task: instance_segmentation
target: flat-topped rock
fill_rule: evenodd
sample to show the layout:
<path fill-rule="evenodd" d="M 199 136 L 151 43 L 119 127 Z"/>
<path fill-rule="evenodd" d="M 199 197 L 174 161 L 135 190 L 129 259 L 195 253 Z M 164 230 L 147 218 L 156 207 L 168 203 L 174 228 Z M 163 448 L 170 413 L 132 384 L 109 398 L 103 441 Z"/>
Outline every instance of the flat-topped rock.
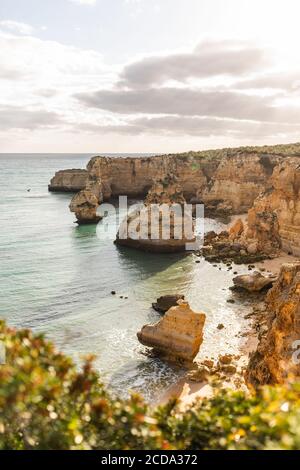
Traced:
<path fill-rule="evenodd" d="M 203 340 L 203 330 L 206 318 L 205 313 L 197 313 L 192 310 L 187 302 L 179 299 L 178 305 L 169 309 L 161 320 L 152 325 L 145 325 L 137 335 L 140 343 L 148 347 L 153 348 L 153 352 L 165 359 L 176 362 L 187 363 L 191 363 L 198 353 Z"/>
<path fill-rule="evenodd" d="M 156 181 L 148 193 L 143 205 L 128 215 L 121 223 L 116 239 L 116 244 L 151 252 L 169 253 L 185 251 L 188 247 L 188 244 L 192 244 L 196 241 L 194 233 L 194 224 L 192 218 L 192 212 L 188 213 L 184 206 L 185 202 L 181 186 L 178 183 L 176 177 L 170 175 L 162 180 Z"/>
<path fill-rule="evenodd" d="M 88 174 L 87 170 L 83 169 L 68 169 L 66 170 L 61 170 L 56 172 L 55 175 L 51 180 L 48 186 L 49 191 L 56 192 L 76 192 L 80 191 L 86 187 L 88 179 Z"/>

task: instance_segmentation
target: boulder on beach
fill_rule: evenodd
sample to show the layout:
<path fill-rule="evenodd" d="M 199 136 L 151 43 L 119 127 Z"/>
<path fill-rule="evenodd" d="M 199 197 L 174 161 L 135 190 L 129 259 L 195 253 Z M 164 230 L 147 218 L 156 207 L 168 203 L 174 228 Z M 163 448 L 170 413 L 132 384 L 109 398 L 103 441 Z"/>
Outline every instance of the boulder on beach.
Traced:
<path fill-rule="evenodd" d="M 179 300 L 177 306 L 170 308 L 161 320 L 154 324 L 146 325 L 137 333 L 138 339 L 142 345 L 152 348 L 154 353 L 163 358 L 174 362 L 187 363 L 192 363 L 203 341 L 203 329 L 206 317 L 205 313 L 197 313 L 192 310 L 187 301 Z"/>
<path fill-rule="evenodd" d="M 273 284 L 276 280 L 276 276 L 263 276 L 260 272 L 256 271 L 251 274 L 240 275 L 233 278 L 234 287 L 246 290 L 249 292 L 258 292 L 265 288 L 271 288 Z"/>
<path fill-rule="evenodd" d="M 172 295 L 166 295 L 159 297 L 155 303 L 152 303 L 152 307 L 157 311 L 164 314 L 166 312 L 172 307 L 177 305 L 178 300 L 184 300 L 184 295 L 180 294 L 174 294 Z"/>

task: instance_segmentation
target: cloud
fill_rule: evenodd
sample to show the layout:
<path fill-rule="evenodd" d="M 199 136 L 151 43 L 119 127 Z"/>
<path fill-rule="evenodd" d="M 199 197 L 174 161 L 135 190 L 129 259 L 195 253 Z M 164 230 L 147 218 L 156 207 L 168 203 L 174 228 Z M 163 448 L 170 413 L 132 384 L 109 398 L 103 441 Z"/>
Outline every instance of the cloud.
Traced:
<path fill-rule="evenodd" d="M 288 73 L 286 72 L 275 72 L 263 74 L 251 79 L 245 80 L 240 81 L 234 84 L 235 88 L 247 90 L 254 89 L 260 90 L 264 89 L 279 90 L 292 92 L 300 90 L 300 71 L 292 71 Z"/>
<path fill-rule="evenodd" d="M 283 74 L 272 72 L 267 68 L 268 60 L 261 50 L 248 43 L 239 41 L 203 42 L 190 52 L 144 57 L 122 67 L 118 65 L 106 66 L 100 53 L 94 50 L 88 50 L 34 37 L 25 33 L 21 36 L 7 29 L 0 28 L 1 59 L 0 64 L 0 127 L 2 138 L 11 139 L 13 149 L 15 134 L 27 137 L 28 145 L 36 140 L 51 143 L 58 130 L 66 149 L 71 139 L 73 146 L 76 139 L 84 145 L 97 145 L 101 141 L 122 151 L 121 145 L 127 142 L 129 146 L 147 145 L 152 148 L 152 143 L 167 138 L 169 143 L 175 140 L 182 143 L 199 142 L 220 142 L 224 136 L 228 143 L 249 140 L 253 141 L 273 137 L 289 136 L 292 141 L 300 130 L 300 115 L 295 93 L 298 74 L 294 72 Z M 270 84 L 275 91 L 271 94 L 264 91 L 265 86 Z M 111 135 L 117 136 L 114 140 Z"/>
<path fill-rule="evenodd" d="M 91 93 L 80 93 L 75 96 L 88 107 L 97 108 L 120 114 L 169 114 L 191 116 L 210 116 L 240 119 L 272 121 L 279 118 L 277 109 L 273 107 L 273 98 L 246 94 L 233 91 L 228 91 L 208 90 L 184 88 L 169 88 L 163 87 L 138 90 L 102 90 Z"/>
<path fill-rule="evenodd" d="M 103 132 L 114 132 L 125 134 L 159 133 L 163 135 L 214 135 L 222 133 L 241 136 L 259 135 L 263 132 L 267 134 L 298 131 L 300 123 L 299 103 L 288 100 L 289 94 L 284 93 L 282 87 L 297 89 L 297 74 L 282 76 L 265 72 L 265 67 L 271 63 L 262 50 L 245 41 L 207 41 L 200 44 L 190 53 L 173 54 L 143 58 L 124 67 L 119 74 L 119 80 L 109 89 L 100 89 L 90 92 L 77 93 L 73 95 L 87 108 L 112 113 L 123 122 L 107 126 L 100 126 Z M 274 87 L 273 93 L 261 92 L 265 86 Z M 246 74 L 253 77 L 250 79 L 243 78 Z M 218 76 L 221 80 L 215 81 Z"/>
<path fill-rule="evenodd" d="M 97 2 L 97 0 L 69 0 L 70 2 L 81 5 L 88 5 L 92 6 L 96 4 Z"/>
<path fill-rule="evenodd" d="M 6 30 L 10 31 L 24 35 L 30 35 L 34 32 L 34 28 L 30 25 L 25 23 L 9 20 L 3 20 L 1 21 L 0 22 L 0 27 L 5 29 Z"/>
<path fill-rule="evenodd" d="M 300 125 L 271 123 L 264 123 L 252 121 L 244 121 L 225 119 L 194 117 L 178 116 L 164 116 L 152 118 L 143 117 L 131 120 L 122 124 L 99 125 L 93 124 L 81 124 L 77 126 L 79 130 L 94 133 L 107 133 L 136 136 L 137 135 L 161 135 L 170 136 L 217 137 L 224 135 L 242 139 L 257 138 L 257 139 L 274 137 L 286 134 L 295 135 L 299 134 Z"/>
<path fill-rule="evenodd" d="M 154 56 L 143 58 L 126 66 L 120 76 L 120 85 L 130 87 L 143 87 L 151 85 L 158 85 L 171 80 L 183 82 L 191 78 L 203 78 L 226 75 L 229 76 L 240 76 L 246 73 L 256 70 L 266 64 L 267 60 L 262 49 L 255 47 L 244 41 L 231 41 L 227 40 L 222 42 L 212 41 L 207 41 L 200 44 L 191 52 L 185 53 L 179 53 L 161 56 Z"/>
<path fill-rule="evenodd" d="M 24 73 L 22 71 L 17 68 L 13 68 L 8 66 L 4 64 L 0 64 L 0 81 L 1 79 L 8 80 L 16 80 L 21 78 L 24 77 Z"/>
<path fill-rule="evenodd" d="M 64 122 L 80 121 L 84 119 L 81 114 L 80 106 L 74 102 L 73 93 L 97 87 L 95 85 L 105 86 L 115 80 L 116 76 L 111 67 L 105 67 L 102 56 L 99 52 L 66 45 L 53 41 L 44 40 L 31 36 L 20 36 L 0 30 L 0 48 L 1 52 L 0 67 L 0 91 L 1 129 L 10 129 L 20 128 L 29 130 L 39 128 L 46 132 L 48 127 L 56 125 L 64 126 Z"/>
<path fill-rule="evenodd" d="M 102 56 L 98 51 L 83 49 L 77 47 L 65 45 L 55 41 L 44 40 L 30 36 L 18 36 L 10 34 L 6 34 L 0 31 L 0 48 L 1 52 L 0 71 L 0 75 L 6 76 L 13 75 L 17 78 L 21 76 L 26 76 L 28 80 L 31 79 L 32 83 L 20 83 L 20 86 L 25 86 L 29 89 L 33 87 L 42 88 L 71 88 L 74 83 L 83 85 L 78 87 L 84 89 L 91 84 L 91 80 L 95 83 L 99 83 L 99 76 L 102 83 L 106 82 L 107 74 L 111 75 L 109 81 L 112 81 L 111 68 L 104 66 Z"/>
<path fill-rule="evenodd" d="M 57 90 L 53 89 L 40 89 L 35 91 L 35 93 L 39 96 L 41 96 L 45 98 L 49 98 L 53 97 L 57 95 Z"/>
<path fill-rule="evenodd" d="M 20 106 L 0 106 L 0 130 L 20 129 L 33 130 L 40 128 L 51 127 L 56 126 L 63 123 L 59 115 L 53 112 L 49 112 L 42 109 L 36 110 L 27 110 Z"/>

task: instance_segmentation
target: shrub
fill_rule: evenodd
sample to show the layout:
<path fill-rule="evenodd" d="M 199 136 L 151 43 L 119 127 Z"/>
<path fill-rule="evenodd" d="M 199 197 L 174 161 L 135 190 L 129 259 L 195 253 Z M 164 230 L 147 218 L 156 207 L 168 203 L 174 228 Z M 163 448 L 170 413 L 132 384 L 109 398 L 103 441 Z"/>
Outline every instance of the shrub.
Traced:
<path fill-rule="evenodd" d="M 7 355 L 6 364 L 0 366 L 0 449 L 200 449 L 300 449 L 300 384 L 295 384 L 284 387 L 267 387 L 252 395 L 241 392 L 218 390 L 213 398 L 201 400 L 183 413 L 174 401 L 153 411 L 137 394 L 126 400 L 120 400 L 111 396 L 105 389 L 92 365 L 92 357 L 87 358 L 79 370 L 68 357 L 56 351 L 55 347 L 41 335 L 36 335 L 27 329 L 18 331 L 7 328 L 4 322 L 0 322 L 0 340 L 4 341 Z"/>
<path fill-rule="evenodd" d="M 61 353 L 57 352 L 53 345 L 41 335 L 35 335 L 29 330 L 16 331 L 6 327 L 4 322 L 0 322 L 0 340 L 4 341 L 6 349 L 6 364 L 0 366 L 0 449 L 126 449 L 159 448 L 164 445 L 160 431 L 155 422 L 146 415 L 147 407 L 141 398 L 133 396 L 127 401 L 112 399 L 105 390 L 92 366 L 92 357 L 88 357 L 79 371 L 71 360 Z"/>

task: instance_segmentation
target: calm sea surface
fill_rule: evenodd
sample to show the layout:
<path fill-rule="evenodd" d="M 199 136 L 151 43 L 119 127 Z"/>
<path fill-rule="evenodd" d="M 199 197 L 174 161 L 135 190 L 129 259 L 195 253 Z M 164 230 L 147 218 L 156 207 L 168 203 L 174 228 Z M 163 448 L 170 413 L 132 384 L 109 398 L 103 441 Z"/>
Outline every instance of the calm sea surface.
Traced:
<path fill-rule="evenodd" d="M 230 295 L 227 289 L 231 284 L 232 274 L 223 266 L 221 271 L 203 260 L 197 265 L 195 255 L 157 255 L 116 247 L 111 240 L 99 240 L 96 234 L 96 226 L 77 226 L 68 208 L 71 194 L 48 193 L 47 186 L 55 171 L 68 168 L 84 168 L 92 155 L 42 154 L 0 154 L 0 316 L 13 326 L 26 327 L 45 332 L 60 348 L 70 354 L 77 360 L 85 353 L 97 354 L 96 365 L 102 373 L 103 378 L 113 390 L 123 394 L 131 390 L 139 390 L 151 399 L 180 376 L 182 372 L 144 355 L 144 348 L 137 342 L 136 333 L 143 324 L 157 320 L 159 316 L 151 307 L 151 303 L 161 295 L 171 293 L 184 293 L 193 309 L 206 312 L 207 316 L 204 342 L 200 354 L 205 358 L 225 352 L 237 352 L 241 339 L 238 335 L 246 324 L 238 304 L 233 305 L 226 302 Z M 206 220 L 205 230 L 222 229 L 221 225 L 214 221 Z M 220 322 L 226 326 L 222 331 L 216 328 Z M 112 290 L 117 292 L 116 296 L 111 295 Z"/>

